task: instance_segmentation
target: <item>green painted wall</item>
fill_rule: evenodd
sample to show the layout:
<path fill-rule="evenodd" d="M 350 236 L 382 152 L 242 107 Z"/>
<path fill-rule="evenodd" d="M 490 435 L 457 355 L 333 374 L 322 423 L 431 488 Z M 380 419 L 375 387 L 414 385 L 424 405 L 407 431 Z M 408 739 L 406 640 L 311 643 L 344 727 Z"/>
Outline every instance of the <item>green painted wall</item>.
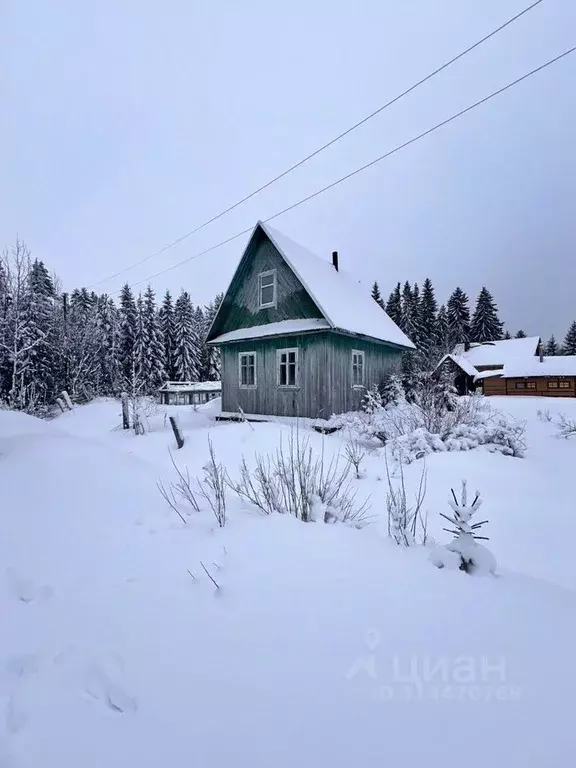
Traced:
<path fill-rule="evenodd" d="M 214 324 L 210 338 L 233 330 L 276 322 L 288 319 L 313 318 L 321 318 L 322 314 L 299 281 L 262 230 L 257 230 L 242 260 Z M 258 283 L 258 274 L 273 269 L 277 270 L 277 307 L 259 310 Z"/>
<path fill-rule="evenodd" d="M 365 388 L 379 383 L 383 375 L 400 362 L 401 355 L 399 351 L 382 344 L 376 344 L 333 332 L 323 332 L 231 343 L 221 346 L 222 384 L 222 411 L 237 412 L 240 406 L 245 413 L 285 416 L 297 416 L 313 418 L 329 418 L 332 414 L 358 409 L 365 389 L 352 387 L 352 349 L 365 352 Z M 299 388 L 285 389 L 277 387 L 277 349 L 297 347 L 299 351 Z M 239 368 L 238 357 L 240 352 L 256 352 L 257 386 L 253 389 L 244 389 L 239 387 Z"/>

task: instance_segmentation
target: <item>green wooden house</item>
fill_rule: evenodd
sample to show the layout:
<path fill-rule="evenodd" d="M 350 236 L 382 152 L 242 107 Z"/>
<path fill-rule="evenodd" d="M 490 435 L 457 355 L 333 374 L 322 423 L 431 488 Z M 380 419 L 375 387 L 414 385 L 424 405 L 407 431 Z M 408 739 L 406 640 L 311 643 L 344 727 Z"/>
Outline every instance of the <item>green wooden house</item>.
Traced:
<path fill-rule="evenodd" d="M 365 390 L 375 384 L 398 362 L 403 351 L 415 348 L 413 344 L 355 279 L 339 270 L 337 252 L 331 262 L 319 258 L 266 224 L 259 222 L 255 227 L 208 334 L 208 343 L 221 347 L 222 413 L 237 414 L 241 408 L 245 414 L 329 418 L 332 414 L 358 409 Z"/>

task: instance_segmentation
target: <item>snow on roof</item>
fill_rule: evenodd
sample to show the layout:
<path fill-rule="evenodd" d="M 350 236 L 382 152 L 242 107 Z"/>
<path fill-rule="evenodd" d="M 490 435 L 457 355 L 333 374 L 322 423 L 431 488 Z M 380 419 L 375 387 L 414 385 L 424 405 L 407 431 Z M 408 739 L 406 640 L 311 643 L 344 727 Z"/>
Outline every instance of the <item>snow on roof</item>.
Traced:
<path fill-rule="evenodd" d="M 561 376 L 576 376 L 576 356 L 545 356 L 541 363 L 539 357 L 535 357 L 531 360 L 523 361 L 519 361 L 505 366 L 502 375 L 505 378 L 518 377 Z"/>
<path fill-rule="evenodd" d="M 258 222 L 304 286 L 332 328 L 373 338 L 406 348 L 415 348 L 410 340 L 372 298 L 369 289 L 362 285 L 352 276 L 341 271 L 337 271 L 329 261 L 320 258 L 267 224 Z"/>
<path fill-rule="evenodd" d="M 457 345 L 452 354 L 459 359 L 464 358 L 475 367 L 487 365 L 497 365 L 504 366 L 517 361 L 528 360 L 535 357 L 540 338 L 536 336 L 519 339 L 501 340 L 479 344 L 472 342 L 470 350 L 464 351 L 463 345 Z"/>
<path fill-rule="evenodd" d="M 162 392 L 206 392 L 221 391 L 221 381 L 195 382 L 167 381 L 158 390 Z"/>
<path fill-rule="evenodd" d="M 465 357 L 452 354 L 446 354 L 442 359 L 436 368 L 440 367 L 445 361 L 445 360 L 450 359 L 466 373 L 470 376 L 474 378 L 477 374 L 477 370 L 472 366 Z"/>
<path fill-rule="evenodd" d="M 502 368 L 497 370 L 489 370 L 478 373 L 475 376 L 475 381 L 483 380 L 484 379 L 494 377 L 501 377 L 503 372 Z"/>
<path fill-rule="evenodd" d="M 238 341 L 269 336 L 282 335 L 294 333 L 331 329 L 330 323 L 324 319 L 312 318 L 310 319 L 292 319 L 261 325 L 237 329 L 223 334 L 211 340 L 210 344 L 217 344 L 234 341 Z"/>

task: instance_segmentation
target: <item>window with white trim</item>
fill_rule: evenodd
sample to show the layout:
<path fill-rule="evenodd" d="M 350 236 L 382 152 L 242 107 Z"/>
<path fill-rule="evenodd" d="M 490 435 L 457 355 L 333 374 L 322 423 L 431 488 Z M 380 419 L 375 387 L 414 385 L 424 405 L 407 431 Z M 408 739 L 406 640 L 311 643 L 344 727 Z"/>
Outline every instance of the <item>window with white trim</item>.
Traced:
<path fill-rule="evenodd" d="M 298 348 L 285 349 L 277 350 L 277 381 L 278 387 L 298 387 Z"/>
<path fill-rule="evenodd" d="M 254 352 L 239 353 L 239 386 L 242 388 L 252 388 L 256 387 L 256 353 Z"/>
<path fill-rule="evenodd" d="M 364 351 L 352 350 L 352 387 L 360 387 L 364 385 Z"/>
<path fill-rule="evenodd" d="M 258 279 L 259 303 L 259 308 L 262 309 L 276 306 L 277 290 L 277 274 L 275 269 L 258 274 Z"/>

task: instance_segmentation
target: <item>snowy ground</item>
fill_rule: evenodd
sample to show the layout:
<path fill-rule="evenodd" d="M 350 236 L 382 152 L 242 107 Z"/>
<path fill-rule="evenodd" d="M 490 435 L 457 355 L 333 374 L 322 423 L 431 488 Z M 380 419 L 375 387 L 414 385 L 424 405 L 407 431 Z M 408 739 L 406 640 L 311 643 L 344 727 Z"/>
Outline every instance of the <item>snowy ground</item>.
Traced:
<path fill-rule="evenodd" d="M 576 417 L 576 400 L 492 399 L 491 403 L 528 422 L 528 452 L 524 460 L 478 451 L 429 456 L 427 505 L 432 535 L 446 542 L 438 512 L 448 512 L 447 496 L 463 477 L 482 491 L 490 545 L 500 564 L 498 578 L 476 578 L 432 567 L 423 549 L 399 550 L 383 536 L 386 487 L 382 452 L 367 457 L 358 493 L 370 497 L 375 523 L 359 531 L 338 525 L 305 524 L 284 516 L 263 517 L 231 501 L 229 524 L 221 531 L 208 511 L 191 516 L 185 526 L 160 497 L 155 482 L 174 478 L 168 448 L 174 442 L 161 414 L 150 420 L 154 431 L 142 437 L 112 429 L 120 422 L 118 403 L 100 400 L 48 423 L 0 410 L 0 768 L 116 768 L 158 766 L 279 766 L 432 766 L 569 765 L 576 752 L 573 718 L 576 633 L 576 519 L 573 496 L 576 442 L 556 439 L 553 425 L 536 419 L 537 407 Z M 179 409 L 187 443 L 174 457 L 194 475 L 202 471 L 210 434 L 218 458 L 234 473 L 242 457 L 273 450 L 288 425 L 213 423 L 210 410 Z M 342 449 L 342 438 L 307 432 L 314 448 L 330 454 Z M 422 467 L 420 461 L 406 468 L 407 483 L 414 490 Z M 203 562 L 221 587 L 217 591 L 199 563 Z"/>

